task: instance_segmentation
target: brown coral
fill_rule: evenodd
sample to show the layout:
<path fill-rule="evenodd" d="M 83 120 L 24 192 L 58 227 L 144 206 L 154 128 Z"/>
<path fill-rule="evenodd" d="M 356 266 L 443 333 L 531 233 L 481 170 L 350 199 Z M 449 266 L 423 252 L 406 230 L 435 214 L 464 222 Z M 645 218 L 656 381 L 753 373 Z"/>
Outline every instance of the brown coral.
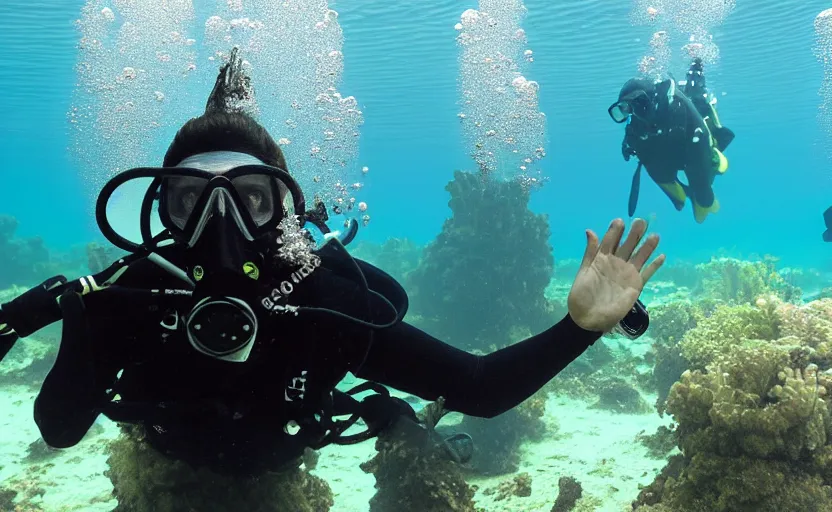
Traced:
<path fill-rule="evenodd" d="M 113 483 L 115 496 L 119 502 L 116 512 L 180 512 L 184 510 L 198 510 L 202 512 L 218 512 L 232 510 L 243 510 L 251 512 L 274 512 L 290 510 L 294 512 L 327 512 L 334 503 L 332 493 L 327 483 L 320 478 L 298 468 L 294 468 L 281 473 L 270 473 L 254 479 L 221 475 L 203 468 L 194 468 L 182 462 L 171 460 L 142 442 L 137 428 L 125 427 L 125 433 L 111 444 L 108 462 L 110 468 L 106 473 Z"/>
<path fill-rule="evenodd" d="M 395 426 L 383 432 L 376 441 L 377 454 L 370 460 L 360 465 L 362 470 L 375 476 L 377 492 L 370 501 L 370 512 L 390 512 L 408 510 L 424 512 L 476 512 L 473 499 L 474 490 L 466 483 L 460 468 L 433 440 L 431 431 L 402 417 Z"/>

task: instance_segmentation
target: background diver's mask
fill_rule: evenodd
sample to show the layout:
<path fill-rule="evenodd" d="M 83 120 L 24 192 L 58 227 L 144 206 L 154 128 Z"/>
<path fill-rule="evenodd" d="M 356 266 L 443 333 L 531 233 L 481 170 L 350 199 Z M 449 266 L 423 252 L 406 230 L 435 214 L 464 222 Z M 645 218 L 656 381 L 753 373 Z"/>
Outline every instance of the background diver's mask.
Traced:
<path fill-rule="evenodd" d="M 172 273 L 191 283 L 195 305 L 183 318 L 189 341 L 196 350 L 215 358 L 233 361 L 246 361 L 257 334 L 257 315 L 254 310 L 271 276 L 260 276 L 274 266 L 265 260 L 273 248 L 280 223 L 287 215 L 304 212 L 304 200 L 298 185 L 286 171 L 265 165 L 250 155 L 231 152 L 214 152 L 192 156 L 173 168 L 142 168 L 126 171 L 109 182 L 101 192 L 96 211 L 102 232 L 116 245 L 132 252 L 143 250 L 153 253 L 159 246 L 159 238 L 151 236 L 150 219 L 153 199 L 159 197 L 159 219 L 167 231 L 165 235 L 183 248 L 181 259 L 166 264 L 175 268 Z M 106 218 L 106 204 L 115 189 L 128 181 L 140 178 L 153 178 L 143 201 L 141 217 L 142 245 L 133 244 L 115 233 Z"/>
<path fill-rule="evenodd" d="M 628 120 L 631 115 L 647 123 L 649 122 L 652 102 L 647 93 L 643 90 L 636 90 L 625 95 L 608 108 L 608 113 L 614 122 L 618 123 L 622 123 Z"/>

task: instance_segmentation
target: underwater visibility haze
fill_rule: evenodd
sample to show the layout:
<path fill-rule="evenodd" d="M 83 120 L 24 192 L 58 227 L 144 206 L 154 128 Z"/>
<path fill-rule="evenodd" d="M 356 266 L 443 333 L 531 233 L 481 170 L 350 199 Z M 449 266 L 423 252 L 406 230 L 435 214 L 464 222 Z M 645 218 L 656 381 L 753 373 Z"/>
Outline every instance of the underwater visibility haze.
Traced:
<path fill-rule="evenodd" d="M 832 219 L 829 168 L 832 160 L 832 5 L 818 0 L 566 0 L 449 0 L 410 4 L 361 0 L 5 0 L 0 7 L 0 90 L 4 199 L 0 212 L 0 419 L 0 511 L 202 511 L 659 512 L 832 511 Z M 200 298 L 187 317 L 175 313 L 152 328 L 183 329 L 209 371 L 204 390 L 255 385 L 253 394 L 293 402 L 320 391 L 305 367 L 284 383 L 252 380 L 245 369 L 259 365 L 258 322 L 248 298 L 251 282 L 273 278 L 253 244 L 278 227 L 276 266 L 291 266 L 260 305 L 284 315 L 323 314 L 314 333 L 346 320 L 338 340 L 369 326 L 368 348 L 377 333 L 401 320 L 460 350 L 482 356 L 537 339 L 574 309 L 568 298 L 587 243 L 587 228 L 602 236 L 615 218 L 646 220 L 668 262 L 643 286 L 636 309 L 615 329 L 577 351 L 577 358 L 506 413 L 487 400 L 476 407 L 501 414 L 461 414 L 443 396 L 431 400 L 354 376 L 374 360 L 369 349 L 337 344 L 337 353 L 356 364 L 326 377 L 348 403 L 354 390 L 378 392 L 413 414 L 411 429 L 383 430 L 383 410 L 368 398 L 349 423 L 328 423 L 343 404 L 305 412 L 318 423 L 286 422 L 280 436 L 322 427 L 321 436 L 369 431 L 380 435 L 301 449 L 286 467 L 251 476 L 196 463 L 184 437 L 163 441 L 171 404 L 160 401 L 146 431 L 130 418 L 148 412 L 126 398 L 119 423 L 92 409 L 89 429 L 59 446 L 41 437 L 47 414 L 32 411 L 37 397 L 64 368 L 59 359 L 90 327 L 50 277 L 65 275 L 81 298 L 115 286 L 133 262 L 127 240 L 143 245 L 172 279 L 140 283 L 164 302 Z M 274 140 L 245 143 L 269 150 L 243 156 L 229 127 L 213 139 L 223 153 L 196 150 L 183 125 L 209 112 L 254 119 Z M 208 259 L 243 267 L 243 278 L 176 261 L 153 236 L 167 236 L 197 250 L 218 216 L 236 229 Z M 218 427 L 198 442 L 228 443 L 240 452 L 218 454 L 218 468 L 271 453 L 268 438 L 237 438 Z M 146 367 L 188 374 L 163 350 L 139 343 L 129 349 Z M 413 366 L 435 368 L 436 381 L 464 381 L 473 375 L 438 375 L 451 365 L 427 350 L 413 355 Z M 331 349 L 286 335 L 278 359 L 291 367 L 298 354 Z M 325 271 L 354 288 L 326 287 L 329 297 L 311 303 L 303 283 L 316 283 Z M 242 320 L 245 345 L 199 335 L 204 323 L 232 330 Z M 154 168 L 117 187 L 106 204 L 96 200 L 108 181 L 134 168 Z M 128 318 L 146 302 L 123 306 L 118 295 L 98 304 Z M 163 395 L 167 376 L 143 385 L 149 397 Z M 212 403 L 231 425 L 247 414 Z M 191 211 L 222 212 L 176 219 L 177 200 Z M 113 366 L 119 386 L 131 386 L 134 373 Z M 54 410 L 59 440 L 74 429 Z M 121 403 L 118 385 L 106 386 L 106 400 Z M 108 348 L 87 355 L 115 366 Z M 531 376 L 546 361 L 530 360 L 522 365 Z M 125 336 L 139 342 L 150 328 L 140 327 Z M 194 404 L 214 392 L 193 388 Z M 98 225 L 103 217 L 122 240 Z M 242 297 L 212 302 L 215 293 Z"/>

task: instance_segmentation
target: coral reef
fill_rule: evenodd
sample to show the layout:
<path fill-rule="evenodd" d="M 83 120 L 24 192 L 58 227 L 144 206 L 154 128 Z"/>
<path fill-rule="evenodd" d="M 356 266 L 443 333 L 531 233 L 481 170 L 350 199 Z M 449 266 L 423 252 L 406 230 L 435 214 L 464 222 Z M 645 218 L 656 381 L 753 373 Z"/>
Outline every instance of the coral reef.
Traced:
<path fill-rule="evenodd" d="M 256 512 L 296 511 L 301 512 L 327 512 L 333 504 L 333 495 L 327 483 L 307 471 L 296 468 L 280 473 L 271 473 L 255 478 L 246 478 L 221 475 L 202 468 L 193 468 L 180 461 L 171 460 L 148 446 L 142 440 L 140 427 L 124 426 L 122 435 L 111 444 L 108 462 L 110 468 L 106 473 L 113 483 L 115 496 L 118 500 L 117 512 L 180 512 L 184 510 L 198 510 L 202 512 L 217 512 L 231 510 L 242 510 Z"/>
<path fill-rule="evenodd" d="M 777 321 L 773 308 L 747 304 L 736 306 L 720 304 L 709 317 L 701 317 L 696 327 L 685 334 L 679 345 L 682 356 L 691 363 L 692 368 L 702 369 L 723 354 L 727 353 L 730 348 L 747 340 L 771 340 L 777 338 Z"/>
<path fill-rule="evenodd" d="M 607 394 L 607 388 L 610 383 L 611 375 L 627 375 L 633 377 L 625 381 L 628 387 L 649 388 L 650 374 L 646 368 L 644 357 L 632 353 L 628 344 L 620 344 L 614 352 L 603 339 L 597 342 L 560 373 L 551 380 L 543 389 L 547 392 L 556 396 L 567 397 L 592 403 L 597 403 L 602 400 L 601 394 Z"/>
<path fill-rule="evenodd" d="M 473 499 L 475 491 L 466 483 L 460 466 L 454 462 L 436 441 L 435 426 L 445 411 L 434 414 L 430 413 L 424 426 L 403 417 L 394 425 L 381 433 L 376 441 L 377 454 L 370 460 L 361 464 L 362 471 L 375 475 L 377 493 L 370 499 L 370 512 L 395 512 L 406 510 L 429 512 L 477 512 Z"/>
<path fill-rule="evenodd" d="M 550 512 L 570 512 L 575 508 L 576 504 L 581 497 L 583 492 L 581 484 L 574 477 L 565 476 L 559 478 L 558 486 L 559 492 L 555 503 Z"/>
<path fill-rule="evenodd" d="M 647 435 L 642 433 L 637 436 L 636 440 L 645 446 L 648 450 L 648 455 L 653 458 L 661 460 L 666 459 L 671 452 L 676 448 L 678 439 L 675 431 L 665 426 L 659 426 L 655 433 Z"/>
<path fill-rule="evenodd" d="M 50 271 L 50 265 L 49 252 L 40 237 L 25 239 L 16 238 L 15 233 L 18 227 L 18 220 L 8 215 L 0 215 L 0 255 L 2 255 L 2 265 L 0 265 L 0 288 L 4 289 L 14 285 L 32 286 L 44 279 Z"/>
<path fill-rule="evenodd" d="M 516 326 L 522 326 L 535 333 L 551 326 L 553 319 L 549 304 L 543 295 L 552 275 L 554 261 L 549 243 L 549 225 L 547 216 L 532 213 L 528 208 L 529 192 L 518 182 L 495 182 L 474 174 L 457 171 L 446 189 L 451 195 L 449 205 L 454 215 L 444 223 L 442 231 L 425 249 L 419 266 L 409 274 L 406 284 L 411 296 L 413 313 L 422 317 L 424 329 L 458 347 L 486 351 L 510 341 L 509 335 Z"/>
<path fill-rule="evenodd" d="M 39 331 L 35 334 L 18 342 L 7 355 L 0 366 L 0 384 L 19 385 L 35 389 L 39 388 L 52 366 L 57 356 L 61 334 L 61 326 L 58 322 Z"/>
<path fill-rule="evenodd" d="M 0 510 L 5 511 L 13 511 L 15 506 L 14 501 L 18 493 L 15 491 L 8 489 L 0 489 Z"/>
<path fill-rule="evenodd" d="M 107 268 L 119 258 L 127 254 L 124 251 L 108 244 L 103 245 L 96 242 L 92 242 L 86 245 L 87 266 L 90 272 L 94 274 L 102 271 Z"/>
<path fill-rule="evenodd" d="M 677 512 L 711 511 L 726 512 L 797 510 L 806 511 L 832 511 L 832 447 L 829 443 L 832 423 L 826 398 L 832 386 L 832 377 L 820 372 L 816 362 L 828 366 L 828 334 L 832 332 L 832 301 L 819 301 L 799 306 L 771 296 L 758 298 L 753 305 L 719 306 L 684 336 L 681 345 L 683 352 L 698 368 L 686 372 L 672 388 L 667 401 L 667 410 L 677 423 L 676 434 L 682 455 L 675 457 L 651 486 L 643 489 L 635 506 L 640 512 L 666 510 Z"/>
<path fill-rule="evenodd" d="M 406 238 L 391 238 L 380 244 L 363 240 L 350 247 L 350 254 L 354 257 L 365 261 L 382 269 L 401 283 L 405 283 L 408 274 L 418 266 L 421 259 L 423 248 Z"/>
<path fill-rule="evenodd" d="M 30 465 L 21 473 L 17 474 L 5 482 L 0 489 L 0 511 L 7 512 L 43 512 L 43 496 L 47 493 L 46 488 L 51 484 L 44 477 L 46 470 L 55 466 L 49 463 L 42 465 Z"/>
<path fill-rule="evenodd" d="M 484 476 L 502 475 L 516 472 L 520 465 L 520 447 L 524 442 L 540 440 L 546 432 L 546 425 L 543 421 L 546 400 L 548 395 L 546 391 L 541 390 L 517 407 L 493 418 L 481 418 L 465 416 L 460 424 L 454 427 L 441 427 L 437 430 L 445 436 L 458 430 L 467 433 L 474 439 L 474 450 L 472 458 L 464 467 L 465 471 Z"/>
<path fill-rule="evenodd" d="M 656 408 L 660 415 L 663 415 L 665 401 L 672 385 L 678 380 L 682 373 L 690 367 L 690 362 L 683 356 L 679 347 L 679 342 L 687 332 L 694 328 L 705 313 L 713 309 L 713 303 L 709 301 L 693 302 L 689 300 L 674 300 L 651 309 L 650 313 L 651 317 L 648 335 L 652 337 L 654 341 L 647 358 L 653 367 L 649 380 L 649 386 L 657 393 Z"/>
<path fill-rule="evenodd" d="M 695 264 L 674 258 L 674 259 L 662 267 L 661 274 L 663 279 L 672 281 L 678 287 L 682 287 L 692 289 L 698 287 L 701 281 L 701 271 L 697 268 Z"/>
<path fill-rule="evenodd" d="M 730 258 L 714 258 L 710 262 L 697 265 L 696 270 L 700 273 L 701 279 L 697 291 L 704 296 L 736 304 L 749 303 L 754 301 L 761 295 L 773 293 L 783 300 L 791 302 L 799 300 L 801 296 L 801 290 L 778 273 L 776 268 L 779 259 L 769 256 L 757 261 L 749 261 Z"/>
<path fill-rule="evenodd" d="M 598 392 L 599 398 L 590 408 L 602 409 L 621 414 L 640 414 L 647 413 L 650 408 L 641 395 L 639 391 L 624 379 L 616 377 L 606 379 L 605 383 Z"/>
<path fill-rule="evenodd" d="M 527 497 L 531 496 L 531 490 L 532 480 L 530 475 L 524 472 L 515 476 L 511 479 L 502 482 L 495 488 L 486 489 L 483 494 L 489 496 L 494 495 L 494 501 L 502 501 L 512 496 L 521 497 Z"/>

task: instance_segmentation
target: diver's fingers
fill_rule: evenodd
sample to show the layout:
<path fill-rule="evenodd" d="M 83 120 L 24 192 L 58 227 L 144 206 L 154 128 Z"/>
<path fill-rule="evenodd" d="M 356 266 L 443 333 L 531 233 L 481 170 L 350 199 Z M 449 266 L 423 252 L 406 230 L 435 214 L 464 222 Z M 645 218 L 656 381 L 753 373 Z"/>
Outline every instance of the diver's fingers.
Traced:
<path fill-rule="evenodd" d="M 650 280 L 659 268 L 663 265 L 666 260 L 666 256 L 663 254 L 661 254 L 653 260 L 641 273 L 642 277 L 642 282 L 645 284 Z"/>
<path fill-rule="evenodd" d="M 583 258 L 581 264 L 582 269 L 589 266 L 595 258 L 598 252 L 599 244 L 598 238 L 596 234 L 591 230 L 587 229 L 586 232 L 587 240 L 587 244 Z"/>
<path fill-rule="evenodd" d="M 635 253 L 630 261 L 636 268 L 636 269 L 640 271 L 657 247 L 659 242 L 659 236 L 656 234 L 650 234 L 647 238 L 643 245 Z"/>
<path fill-rule="evenodd" d="M 608 230 L 601 241 L 599 249 L 599 252 L 603 254 L 611 254 L 617 249 L 624 231 L 625 227 L 623 220 L 618 218 L 613 220 Z"/>
<path fill-rule="evenodd" d="M 646 232 L 647 227 L 647 223 L 644 219 L 638 218 L 632 222 L 630 231 L 625 241 L 617 250 L 615 254 L 620 258 L 625 260 L 629 260 L 638 244 Z"/>

